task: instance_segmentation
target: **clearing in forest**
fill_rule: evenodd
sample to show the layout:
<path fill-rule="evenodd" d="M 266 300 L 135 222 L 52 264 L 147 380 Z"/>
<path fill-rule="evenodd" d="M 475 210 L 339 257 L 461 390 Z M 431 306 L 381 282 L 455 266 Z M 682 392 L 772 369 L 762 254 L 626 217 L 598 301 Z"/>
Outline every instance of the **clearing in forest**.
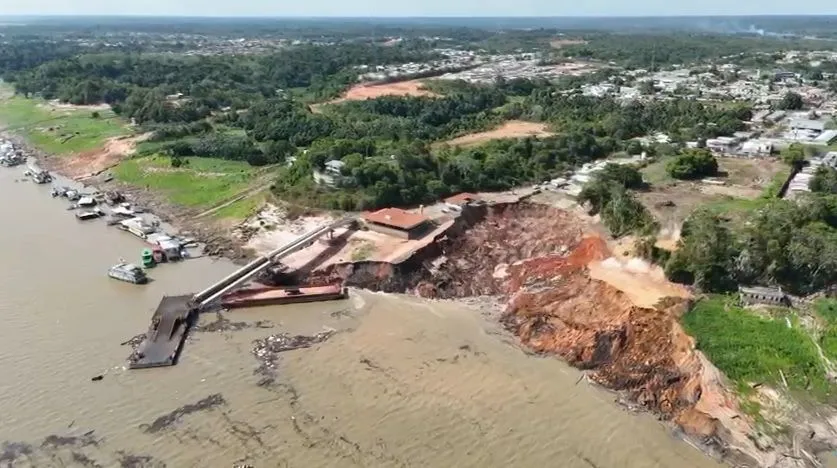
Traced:
<path fill-rule="evenodd" d="M 343 94 L 340 98 L 320 104 L 312 105 L 312 110 L 316 112 L 322 105 L 331 104 L 337 104 L 348 101 L 356 101 L 374 99 L 385 96 L 415 96 L 440 97 L 440 95 L 424 88 L 424 83 L 419 80 L 410 80 L 398 82 L 379 84 L 359 84 L 352 87 Z"/>
<path fill-rule="evenodd" d="M 559 49 L 567 46 L 585 44 L 587 43 L 587 41 L 578 39 L 555 39 L 549 42 L 552 48 Z"/>
<path fill-rule="evenodd" d="M 547 131 L 547 124 L 515 120 L 511 120 L 504 123 L 499 127 L 492 130 L 465 135 L 445 142 L 452 146 L 475 146 L 493 140 L 532 137 L 548 137 L 554 135 L 554 133 Z"/>
<path fill-rule="evenodd" d="M 125 122 L 105 107 L 83 107 L 58 104 L 37 99 L 28 99 L 21 96 L 13 96 L 11 88 L 7 85 L 3 85 L 0 90 L 0 130 L 7 130 L 21 135 L 37 148 L 49 154 L 64 155 L 95 150 L 103 147 L 109 139 L 130 134 L 131 130 Z"/>
<path fill-rule="evenodd" d="M 650 190 L 638 193 L 638 198 L 649 210 L 662 227 L 661 240 L 676 241 L 683 221 L 698 207 L 704 207 L 720 215 L 736 220 L 743 220 L 745 214 L 761 206 L 777 193 L 789 174 L 789 168 L 778 160 L 718 157 L 719 173 L 715 178 L 724 185 L 715 185 L 697 181 L 681 181 L 671 178 L 664 169 L 669 158 L 665 157 L 642 168 L 643 177 L 650 185 Z"/>

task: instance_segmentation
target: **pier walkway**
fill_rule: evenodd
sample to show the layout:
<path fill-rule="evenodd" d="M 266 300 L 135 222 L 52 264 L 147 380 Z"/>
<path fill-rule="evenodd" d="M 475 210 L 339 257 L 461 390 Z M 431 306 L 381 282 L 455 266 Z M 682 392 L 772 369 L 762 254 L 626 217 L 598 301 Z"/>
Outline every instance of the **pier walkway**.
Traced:
<path fill-rule="evenodd" d="M 133 369 L 168 366 L 176 364 L 189 328 L 199 312 L 228 292 L 240 286 L 279 260 L 310 245 L 319 238 L 332 232 L 336 229 L 358 222 L 355 217 L 346 217 L 326 225 L 322 226 L 267 254 L 258 258 L 194 295 L 164 297 L 152 317 L 152 323 L 143 341 L 129 359 L 129 367 Z"/>

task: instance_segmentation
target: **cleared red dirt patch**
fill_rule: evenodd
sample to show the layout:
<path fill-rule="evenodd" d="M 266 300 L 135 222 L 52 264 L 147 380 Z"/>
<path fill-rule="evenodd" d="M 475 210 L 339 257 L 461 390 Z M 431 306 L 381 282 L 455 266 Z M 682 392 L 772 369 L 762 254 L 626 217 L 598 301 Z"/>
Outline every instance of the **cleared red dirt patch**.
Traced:
<path fill-rule="evenodd" d="M 351 101 L 373 99 L 385 96 L 416 96 L 439 97 L 441 96 L 424 88 L 424 83 L 419 80 L 406 81 L 373 85 L 363 84 L 356 85 L 351 88 L 341 97 L 335 100 L 329 102 L 326 104 L 334 104 L 347 101 Z"/>
<path fill-rule="evenodd" d="M 542 123 L 529 122 L 516 120 L 512 120 L 506 122 L 498 128 L 488 131 L 465 135 L 445 142 L 452 146 L 469 146 L 478 145 L 493 140 L 532 137 L 548 137 L 554 135 L 554 133 L 547 131 L 547 125 Z"/>
<path fill-rule="evenodd" d="M 102 148 L 84 152 L 72 156 L 61 158 L 56 158 L 57 165 L 56 170 L 78 180 L 94 176 L 118 164 L 121 160 L 135 152 L 136 144 L 148 138 L 149 133 L 137 136 L 129 137 L 117 137 L 108 139 Z"/>

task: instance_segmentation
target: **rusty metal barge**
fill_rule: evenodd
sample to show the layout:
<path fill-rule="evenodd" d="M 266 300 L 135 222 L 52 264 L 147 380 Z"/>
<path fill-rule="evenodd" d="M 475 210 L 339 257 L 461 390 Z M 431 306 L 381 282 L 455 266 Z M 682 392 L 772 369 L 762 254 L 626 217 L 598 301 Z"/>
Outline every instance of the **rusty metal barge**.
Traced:
<path fill-rule="evenodd" d="M 348 297 L 348 289 L 338 284 L 326 286 L 316 287 L 267 287 L 245 288 L 228 293 L 221 297 L 221 306 L 228 309 L 274 305 L 340 300 Z"/>
<path fill-rule="evenodd" d="M 198 309 L 192 301 L 193 295 L 185 295 L 181 296 L 167 296 L 161 301 L 152 317 L 151 325 L 143 341 L 129 358 L 129 368 L 136 369 L 171 366 L 176 364 L 190 325 L 197 315 Z"/>

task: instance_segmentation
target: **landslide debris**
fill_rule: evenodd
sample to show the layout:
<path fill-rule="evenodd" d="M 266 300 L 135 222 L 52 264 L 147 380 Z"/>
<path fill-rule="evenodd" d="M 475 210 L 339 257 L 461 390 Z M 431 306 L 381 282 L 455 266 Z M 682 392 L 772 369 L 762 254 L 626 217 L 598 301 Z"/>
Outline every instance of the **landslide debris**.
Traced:
<path fill-rule="evenodd" d="M 438 271 L 432 272 L 419 282 L 416 288 L 417 293 L 424 297 L 447 298 L 459 298 L 503 293 L 505 289 L 504 272 L 508 265 L 524 259 L 565 253 L 578 242 L 582 234 L 581 225 L 576 217 L 570 213 L 543 205 L 526 203 L 505 205 L 488 213 L 485 219 L 468 229 L 467 234 L 450 238 L 441 244 L 442 256 Z"/>
<path fill-rule="evenodd" d="M 508 302 L 500 321 L 527 346 L 539 353 L 558 355 L 580 369 L 585 369 L 590 380 L 622 393 L 626 399 L 680 426 L 686 435 L 702 444 L 704 448 L 739 465 L 773 467 L 786 466 L 790 459 L 781 448 L 757 446 L 753 419 L 741 412 L 736 395 L 727 389 L 719 371 L 695 349 L 694 340 L 684 332 L 678 320 L 689 307 L 689 292 L 670 283 L 634 258 L 623 264 L 613 256 L 606 241 L 595 235 L 585 237 L 585 223 L 569 212 L 528 202 L 490 208 L 484 218 L 475 222 L 463 233 L 441 239 L 409 266 L 374 263 L 351 265 L 330 271 L 318 280 L 340 278 L 355 286 L 392 291 L 412 291 L 426 298 L 456 298 L 502 295 Z"/>

